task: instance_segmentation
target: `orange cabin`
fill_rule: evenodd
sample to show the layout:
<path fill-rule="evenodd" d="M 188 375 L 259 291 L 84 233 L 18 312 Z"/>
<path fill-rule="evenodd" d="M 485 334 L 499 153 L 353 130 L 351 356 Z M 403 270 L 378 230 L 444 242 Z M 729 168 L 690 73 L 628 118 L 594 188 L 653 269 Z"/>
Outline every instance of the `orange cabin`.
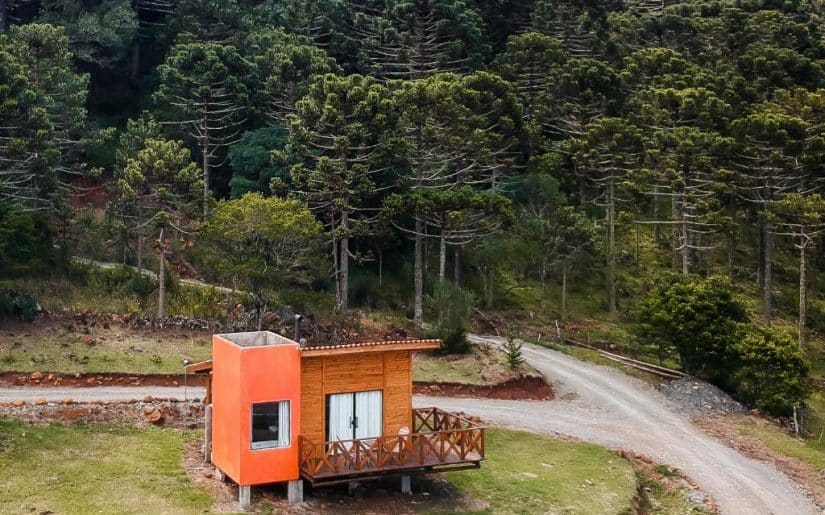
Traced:
<path fill-rule="evenodd" d="M 439 340 L 390 341 L 356 344 L 303 347 L 294 341 L 271 332 L 254 332 L 213 335 L 213 361 L 187 366 L 187 372 L 209 373 L 207 393 L 206 455 L 219 470 L 239 485 L 242 504 L 249 503 L 249 486 L 288 481 L 290 501 L 302 499 L 302 479 L 318 486 L 376 478 L 386 474 L 401 474 L 402 489 L 409 490 L 409 474 L 459 468 L 476 468 L 484 458 L 484 429 L 466 419 L 434 408 L 412 409 L 412 359 L 415 351 L 439 348 Z"/>

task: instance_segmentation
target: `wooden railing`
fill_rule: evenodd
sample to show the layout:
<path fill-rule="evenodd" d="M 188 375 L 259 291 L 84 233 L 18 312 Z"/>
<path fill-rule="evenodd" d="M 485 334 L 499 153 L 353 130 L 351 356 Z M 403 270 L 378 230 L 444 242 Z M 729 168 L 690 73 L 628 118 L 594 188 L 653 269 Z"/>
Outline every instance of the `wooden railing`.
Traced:
<path fill-rule="evenodd" d="M 485 446 L 484 428 L 467 419 L 433 408 L 413 410 L 413 421 L 414 431 L 410 434 L 401 434 L 374 438 L 316 443 L 304 437 L 299 437 L 299 451 L 300 467 L 302 474 L 310 478 L 327 478 L 331 477 L 361 475 L 373 472 L 416 469 L 468 463 L 477 463 L 484 459 Z"/>

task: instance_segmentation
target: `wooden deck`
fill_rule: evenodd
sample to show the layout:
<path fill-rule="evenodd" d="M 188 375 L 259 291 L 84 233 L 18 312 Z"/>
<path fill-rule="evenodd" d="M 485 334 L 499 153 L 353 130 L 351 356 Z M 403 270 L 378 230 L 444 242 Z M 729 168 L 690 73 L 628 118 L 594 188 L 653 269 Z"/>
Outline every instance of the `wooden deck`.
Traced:
<path fill-rule="evenodd" d="M 392 473 L 411 472 L 429 472 L 479 467 L 484 458 L 484 428 L 467 419 L 433 408 L 413 409 L 413 433 L 366 439 L 317 443 L 303 437 L 298 438 L 301 476 L 315 486 L 340 483 L 360 479 L 369 479 Z"/>

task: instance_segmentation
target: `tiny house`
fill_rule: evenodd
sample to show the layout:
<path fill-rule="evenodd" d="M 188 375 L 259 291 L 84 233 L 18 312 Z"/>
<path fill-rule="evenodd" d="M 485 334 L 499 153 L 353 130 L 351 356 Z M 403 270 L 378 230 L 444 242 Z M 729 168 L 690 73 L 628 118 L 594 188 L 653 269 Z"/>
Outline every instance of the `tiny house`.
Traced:
<path fill-rule="evenodd" d="M 241 505 L 249 505 L 251 485 L 287 482 L 290 502 L 302 500 L 304 480 L 316 487 L 373 479 L 391 474 L 401 476 L 401 490 L 410 491 L 410 474 L 479 467 L 484 458 L 484 428 L 464 418 L 435 408 L 412 409 L 412 363 L 414 352 L 439 348 L 439 340 L 406 340 L 303 347 L 294 341 L 271 332 L 254 332 L 213 335 L 213 360 L 187 366 L 187 372 L 208 374 L 205 453 L 217 469 L 238 484 Z"/>

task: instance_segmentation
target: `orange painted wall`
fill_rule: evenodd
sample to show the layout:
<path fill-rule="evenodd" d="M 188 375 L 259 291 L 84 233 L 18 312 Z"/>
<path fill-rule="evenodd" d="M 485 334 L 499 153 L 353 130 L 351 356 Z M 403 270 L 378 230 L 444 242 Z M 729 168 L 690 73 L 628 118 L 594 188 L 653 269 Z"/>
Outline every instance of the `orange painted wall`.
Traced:
<path fill-rule="evenodd" d="M 253 485 L 298 479 L 298 437 L 301 424 L 301 358 L 298 346 L 289 344 L 249 347 L 240 347 L 215 334 L 213 343 L 213 463 L 239 485 Z M 251 450 L 251 404 L 258 402 L 271 402 L 290 400 L 290 435 L 291 443 L 290 447 Z"/>

